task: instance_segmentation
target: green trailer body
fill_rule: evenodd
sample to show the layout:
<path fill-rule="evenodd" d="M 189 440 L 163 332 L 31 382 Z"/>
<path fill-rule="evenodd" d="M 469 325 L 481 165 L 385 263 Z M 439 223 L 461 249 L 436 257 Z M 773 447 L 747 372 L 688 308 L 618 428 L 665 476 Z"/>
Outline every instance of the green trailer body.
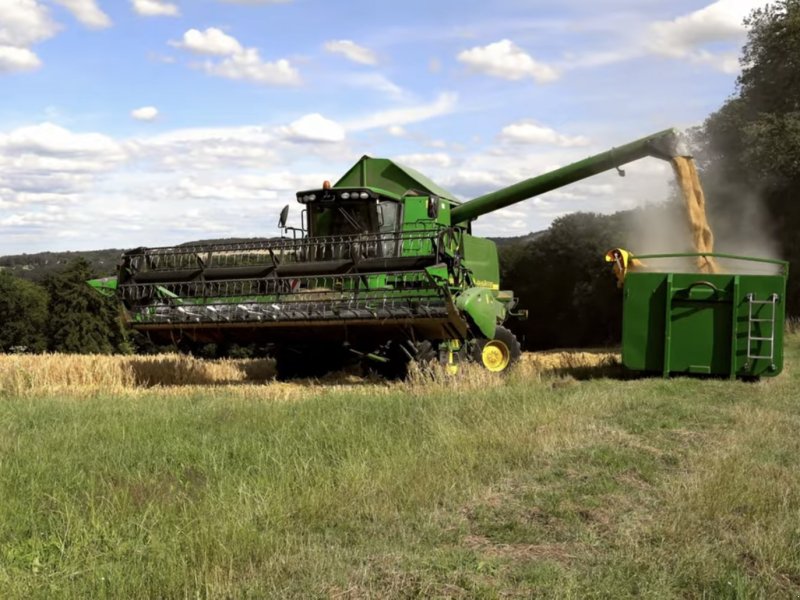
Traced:
<path fill-rule="evenodd" d="M 673 375 L 707 375 L 732 378 L 753 378 L 778 375 L 783 367 L 783 341 L 788 264 L 784 262 L 719 254 L 707 255 L 736 261 L 738 268 L 727 273 L 660 272 L 651 270 L 660 259 L 676 259 L 687 255 L 656 255 L 636 257 L 648 265 L 647 269 L 632 269 L 625 277 L 623 293 L 623 324 L 622 357 L 624 366 L 631 370 L 661 374 L 665 377 Z M 775 272 L 767 275 L 762 272 L 764 265 L 772 266 Z M 751 270 L 740 266 L 751 265 Z"/>

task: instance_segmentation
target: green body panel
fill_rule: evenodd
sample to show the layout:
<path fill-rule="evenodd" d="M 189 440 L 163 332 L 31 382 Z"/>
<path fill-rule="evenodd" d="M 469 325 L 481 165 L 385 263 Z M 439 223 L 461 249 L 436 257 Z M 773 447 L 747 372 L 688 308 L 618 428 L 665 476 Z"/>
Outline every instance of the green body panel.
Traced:
<path fill-rule="evenodd" d="M 116 295 L 117 287 L 117 277 L 105 277 L 103 278 L 88 280 L 87 284 L 98 292 L 108 297 L 113 297 Z"/>
<path fill-rule="evenodd" d="M 493 241 L 483 238 L 479 238 L 468 234 L 463 234 L 463 264 L 471 271 L 474 283 L 478 286 L 495 290 L 499 290 L 499 262 L 496 245 Z"/>
<path fill-rule="evenodd" d="M 403 206 L 403 231 L 417 231 L 421 229 L 432 229 L 434 224 L 428 214 L 429 196 L 409 196 L 404 199 Z"/>
<path fill-rule="evenodd" d="M 488 339 L 494 339 L 497 323 L 502 323 L 506 315 L 506 309 L 504 304 L 498 301 L 492 291 L 482 287 L 473 287 L 465 290 L 456 297 L 456 305 L 458 309 L 467 313 L 483 335 Z"/>
<path fill-rule="evenodd" d="M 730 377 L 774 376 L 783 368 L 783 335 L 785 308 L 786 274 L 712 274 L 633 271 L 626 275 L 623 294 L 623 333 L 622 354 L 623 364 L 631 370 L 662 373 L 665 377 L 674 374 L 700 374 Z M 773 304 L 768 302 L 774 297 L 777 301 Z"/>
<path fill-rule="evenodd" d="M 596 155 L 536 177 L 531 178 L 466 202 L 452 210 L 452 224 L 470 221 L 482 215 L 578 181 L 644 157 L 649 156 L 666 159 L 687 154 L 681 143 L 681 139 L 677 130 L 669 129 Z"/>

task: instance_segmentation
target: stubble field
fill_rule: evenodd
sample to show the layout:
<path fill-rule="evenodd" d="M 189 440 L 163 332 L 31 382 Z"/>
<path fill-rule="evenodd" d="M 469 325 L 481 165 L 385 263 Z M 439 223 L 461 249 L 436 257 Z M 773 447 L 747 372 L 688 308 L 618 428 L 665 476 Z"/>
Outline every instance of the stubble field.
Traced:
<path fill-rule="evenodd" d="M 410 382 L 390 384 L 343 373 L 317 382 L 274 383 L 269 361 L 200 361 L 183 357 L 0 357 L 0 598 L 449 597 L 655 597 L 796 597 L 800 592 L 800 335 L 787 341 L 787 370 L 778 378 L 755 383 L 694 379 L 624 379 L 613 355 L 593 353 L 527 355 L 521 368 L 505 379 L 470 369 L 457 379 L 418 373 Z"/>

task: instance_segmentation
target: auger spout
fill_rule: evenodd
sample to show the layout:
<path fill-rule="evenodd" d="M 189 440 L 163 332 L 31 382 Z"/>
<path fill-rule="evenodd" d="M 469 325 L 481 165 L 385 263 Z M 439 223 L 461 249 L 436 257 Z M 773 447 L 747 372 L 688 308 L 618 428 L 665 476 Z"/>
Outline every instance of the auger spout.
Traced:
<path fill-rule="evenodd" d="M 647 156 L 668 160 L 678 156 L 690 156 L 680 132 L 675 128 L 662 131 L 560 168 L 470 200 L 452 209 L 451 218 L 453 224 L 468 222 L 480 216 L 584 179 L 596 174 L 613 169 Z"/>

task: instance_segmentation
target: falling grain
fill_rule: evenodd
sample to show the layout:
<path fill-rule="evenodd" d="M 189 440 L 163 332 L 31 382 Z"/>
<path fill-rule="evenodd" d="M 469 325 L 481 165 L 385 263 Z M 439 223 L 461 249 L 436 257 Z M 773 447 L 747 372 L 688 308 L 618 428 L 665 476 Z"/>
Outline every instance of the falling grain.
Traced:
<path fill-rule="evenodd" d="M 686 212 L 695 251 L 702 254 L 713 252 L 714 239 L 713 233 L 707 220 L 705 205 L 705 198 L 694 161 L 691 157 L 679 157 L 672 158 L 672 163 L 682 194 L 686 208 Z M 701 256 L 697 260 L 697 265 L 701 272 L 710 273 L 719 273 L 719 268 L 713 257 Z"/>

